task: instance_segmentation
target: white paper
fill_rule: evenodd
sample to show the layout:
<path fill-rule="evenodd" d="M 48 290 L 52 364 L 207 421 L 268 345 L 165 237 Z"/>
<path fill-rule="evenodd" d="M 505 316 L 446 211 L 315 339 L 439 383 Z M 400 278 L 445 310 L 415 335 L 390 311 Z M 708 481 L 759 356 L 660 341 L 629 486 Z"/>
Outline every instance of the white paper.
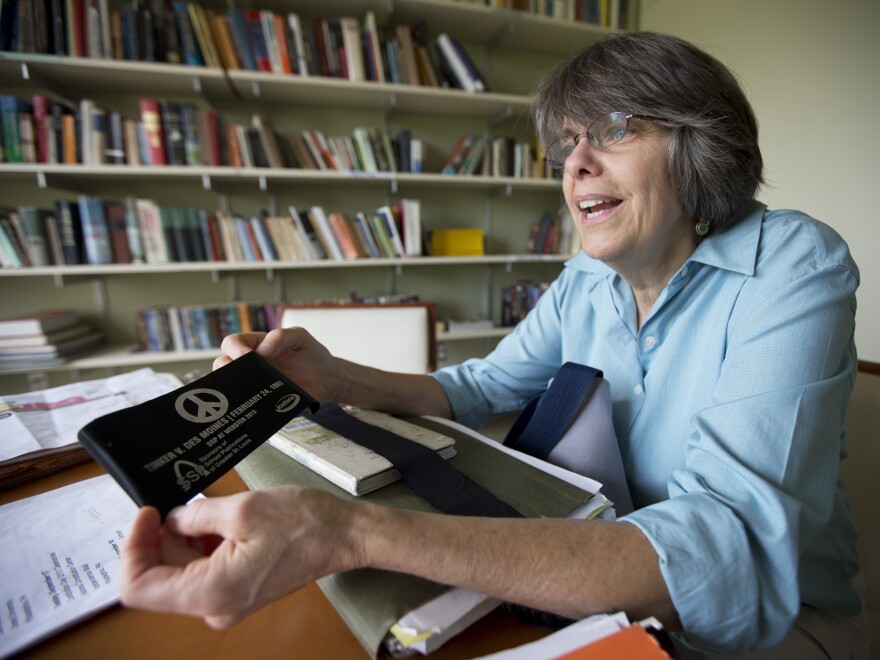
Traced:
<path fill-rule="evenodd" d="M 461 588 L 455 588 L 432 600 L 397 621 L 391 630 L 391 645 L 426 654 L 430 653 L 460 631 L 497 607 L 500 601 L 480 593 Z M 595 495 L 566 516 L 572 519 L 587 519 L 607 515 L 613 518 L 613 511 L 607 499 L 600 491 L 602 484 L 592 479 L 530 456 L 522 452 L 515 451 L 460 424 L 443 418 L 429 416 L 425 418 L 454 429 L 536 468 Z"/>
<path fill-rule="evenodd" d="M 630 623 L 625 613 L 620 612 L 615 614 L 599 614 L 576 622 L 540 640 L 503 651 L 478 658 L 473 660 L 548 660 L 556 658 L 588 645 L 628 627 Z"/>
<path fill-rule="evenodd" d="M 84 425 L 100 416 L 146 401 L 171 391 L 175 387 L 168 378 L 149 369 L 142 369 L 102 379 L 80 382 L 39 391 L 13 395 L 0 395 L 0 462 L 41 450 L 58 448 L 77 443 L 77 433 Z"/>
<path fill-rule="evenodd" d="M 4 530 L 0 557 L 0 658 L 6 657 L 118 601 L 120 594 L 120 548 L 138 508 L 110 476 L 104 475 L 0 507 L 0 530 Z"/>

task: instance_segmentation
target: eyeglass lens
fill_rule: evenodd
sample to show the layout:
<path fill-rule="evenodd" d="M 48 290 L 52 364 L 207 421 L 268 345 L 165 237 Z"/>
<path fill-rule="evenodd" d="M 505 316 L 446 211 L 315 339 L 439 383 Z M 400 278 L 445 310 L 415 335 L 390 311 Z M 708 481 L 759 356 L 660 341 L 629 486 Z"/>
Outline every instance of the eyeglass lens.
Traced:
<path fill-rule="evenodd" d="M 607 147 L 622 139 L 627 131 L 629 116 L 623 112 L 613 112 L 598 118 L 591 123 L 586 132 L 575 136 L 564 137 L 552 145 L 547 151 L 546 160 L 554 168 L 562 168 L 566 159 L 571 155 L 581 138 L 586 136 L 592 146 L 597 147 Z"/>

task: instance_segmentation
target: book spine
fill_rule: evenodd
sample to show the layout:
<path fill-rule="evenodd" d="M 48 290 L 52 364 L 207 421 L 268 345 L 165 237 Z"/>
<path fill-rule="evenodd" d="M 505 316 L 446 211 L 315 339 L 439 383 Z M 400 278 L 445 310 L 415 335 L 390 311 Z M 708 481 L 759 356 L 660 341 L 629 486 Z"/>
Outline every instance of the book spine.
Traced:
<path fill-rule="evenodd" d="M 145 257 L 142 239 L 138 220 L 137 201 L 135 197 L 127 197 L 123 200 L 124 212 L 124 222 L 126 237 L 132 263 L 145 263 Z"/>
<path fill-rule="evenodd" d="M 82 232 L 79 215 L 79 208 L 77 204 L 72 204 L 66 200 L 57 200 L 55 204 L 55 212 L 58 222 L 62 251 L 64 259 L 63 263 L 67 265 L 80 264 L 84 262 Z"/>
<path fill-rule="evenodd" d="M 105 150 L 104 161 L 109 164 L 121 165 L 126 163 L 126 156 L 124 143 L 123 126 L 123 118 L 120 113 L 115 111 L 110 113 L 108 120 L 107 144 Z"/>
<path fill-rule="evenodd" d="M 166 155 L 166 148 L 162 125 L 162 119 L 159 102 L 154 100 L 142 99 L 139 103 L 141 117 L 146 145 L 146 156 L 150 165 L 166 165 L 168 161 Z"/>
<path fill-rule="evenodd" d="M 272 68 L 270 60 L 265 36 L 262 25 L 261 15 L 259 10 L 248 9 L 243 11 L 243 14 L 247 29 L 247 35 L 252 48 L 255 63 L 257 71 L 271 72 Z"/>
<path fill-rule="evenodd" d="M 249 36 L 249 29 L 244 15 L 241 10 L 233 7 L 229 9 L 227 16 L 231 34 L 239 58 L 244 69 L 254 71 L 258 70 L 254 53 Z"/>
<path fill-rule="evenodd" d="M 82 196 L 78 200 L 83 233 L 84 250 L 87 264 L 98 265 L 113 263 L 107 222 L 102 202 L 98 199 Z"/>
<path fill-rule="evenodd" d="M 173 2 L 174 15 L 177 23 L 184 63 L 191 66 L 204 66 L 205 62 L 199 47 L 186 3 L 182 2 Z"/>
<path fill-rule="evenodd" d="M 441 54 L 451 70 L 459 87 L 468 92 L 474 92 L 478 91 L 465 63 L 460 57 L 449 36 L 442 32 L 437 38 L 437 45 Z"/>
<path fill-rule="evenodd" d="M 32 266 L 46 266 L 51 263 L 45 231 L 40 211 L 34 207 L 19 207 L 18 212 L 18 218 L 21 224 L 24 241 L 25 249 Z"/>
<path fill-rule="evenodd" d="M 126 226 L 125 207 L 122 203 L 108 202 L 104 206 L 111 248 L 113 263 L 132 263 L 132 256 L 128 240 L 128 235 Z"/>
<path fill-rule="evenodd" d="M 149 200 L 138 199 L 135 204 L 138 216 L 138 223 L 143 245 L 145 259 L 147 263 L 168 263 L 170 258 L 158 208 L 155 203 Z"/>
<path fill-rule="evenodd" d="M 182 115 L 180 103 L 163 100 L 159 103 L 166 155 L 168 164 L 174 166 L 183 166 L 187 164 Z"/>

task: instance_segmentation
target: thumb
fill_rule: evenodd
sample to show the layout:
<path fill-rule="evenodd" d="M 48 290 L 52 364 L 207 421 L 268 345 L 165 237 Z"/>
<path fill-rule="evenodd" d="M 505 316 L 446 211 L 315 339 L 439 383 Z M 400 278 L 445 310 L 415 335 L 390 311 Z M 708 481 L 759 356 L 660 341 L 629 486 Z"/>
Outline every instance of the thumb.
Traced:
<path fill-rule="evenodd" d="M 192 537 L 219 536 L 225 538 L 234 538 L 241 535 L 240 523 L 243 518 L 235 513 L 237 509 L 237 501 L 244 493 L 227 497 L 201 498 L 193 501 L 186 505 L 171 510 L 166 517 L 166 524 L 171 531 L 178 535 Z"/>

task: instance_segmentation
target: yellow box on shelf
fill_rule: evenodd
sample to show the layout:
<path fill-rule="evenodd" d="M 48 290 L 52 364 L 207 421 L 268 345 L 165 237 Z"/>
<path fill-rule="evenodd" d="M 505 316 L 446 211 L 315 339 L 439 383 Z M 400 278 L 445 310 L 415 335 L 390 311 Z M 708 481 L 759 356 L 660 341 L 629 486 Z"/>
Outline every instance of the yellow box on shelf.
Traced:
<path fill-rule="evenodd" d="M 432 256 L 477 256 L 485 254 L 485 233 L 483 229 L 463 228 L 459 229 L 437 229 L 432 231 L 430 240 Z"/>

